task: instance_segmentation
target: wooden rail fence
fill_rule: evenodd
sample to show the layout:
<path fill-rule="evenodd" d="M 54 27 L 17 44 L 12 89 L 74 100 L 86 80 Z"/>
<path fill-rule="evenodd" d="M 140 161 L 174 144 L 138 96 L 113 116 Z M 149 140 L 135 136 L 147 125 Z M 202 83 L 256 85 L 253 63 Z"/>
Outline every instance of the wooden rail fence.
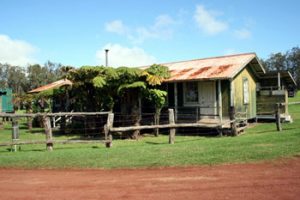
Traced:
<path fill-rule="evenodd" d="M 112 142 L 113 138 L 112 133 L 117 132 L 133 131 L 137 130 L 154 129 L 161 129 L 165 128 L 169 129 L 169 144 L 174 144 L 175 142 L 176 128 L 185 128 L 189 127 L 200 128 L 210 128 L 217 129 L 222 136 L 222 123 L 203 123 L 199 122 L 195 123 L 175 123 L 174 109 L 168 109 L 169 124 L 151 125 L 132 126 L 120 127 L 113 127 L 114 119 L 114 114 L 109 112 L 103 112 L 87 113 L 83 112 L 79 113 L 74 112 L 70 113 L 47 113 L 25 114 L 0 114 L 0 117 L 10 117 L 12 120 L 12 141 L 10 142 L 0 143 L 0 146 L 12 146 L 12 149 L 16 151 L 17 145 L 34 144 L 46 144 L 46 149 L 51 152 L 55 143 L 65 144 L 72 143 L 88 143 L 103 142 L 107 148 L 112 147 Z M 50 117 L 65 116 L 80 116 L 103 115 L 107 115 L 107 121 L 104 128 L 105 139 L 100 141 L 91 140 L 53 140 L 52 131 L 50 120 Z M 18 118 L 22 117 L 42 117 L 42 120 L 45 132 L 45 141 L 19 141 L 19 131 Z"/>
<path fill-rule="evenodd" d="M 175 123 L 174 109 L 168 109 L 169 124 L 147 125 L 132 126 L 120 127 L 113 127 L 114 119 L 114 113 L 108 112 L 74 112 L 48 113 L 20 114 L 0 113 L 0 117 L 8 117 L 12 119 L 12 141 L 8 142 L 0 143 L 0 146 L 11 146 L 13 151 L 17 151 L 17 145 L 34 144 L 46 144 L 46 149 L 52 152 L 54 143 L 62 144 L 75 143 L 88 143 L 103 142 L 107 148 L 112 147 L 112 142 L 113 138 L 112 133 L 115 132 L 122 132 L 139 130 L 152 129 L 161 129 L 165 128 L 169 129 L 169 144 L 174 144 L 175 142 L 176 128 L 185 128 L 190 127 L 197 128 L 212 128 L 218 130 L 220 135 L 222 135 L 222 128 L 224 124 L 220 119 L 220 123 L 203 123 L 199 122 L 195 123 Z M 91 116 L 95 115 L 107 115 L 107 121 L 104 127 L 104 131 L 105 137 L 104 141 L 102 140 L 53 140 L 52 132 L 51 123 L 50 117 L 65 116 Z M 45 140 L 26 141 L 19 141 L 19 126 L 18 119 L 23 117 L 42 117 L 42 120 L 45 131 Z M 231 108 L 230 113 L 230 127 L 232 135 L 234 136 L 238 134 L 237 125 L 237 120 L 235 117 L 235 112 L 234 108 Z M 283 104 L 278 103 L 275 111 L 277 131 L 282 131 L 280 112 L 281 107 Z M 289 103 L 289 105 L 294 104 L 300 104 L 300 102 L 293 103 Z"/>
<path fill-rule="evenodd" d="M 104 142 L 106 141 L 98 140 L 53 140 L 52 130 L 50 117 L 65 116 L 90 116 L 103 115 L 107 115 L 110 113 L 108 112 L 62 112 L 60 113 L 48 113 L 20 114 L 2 113 L 1 112 L 0 117 L 7 117 L 12 119 L 12 140 L 13 141 L 9 142 L 0 143 L 0 146 L 11 146 L 12 151 L 17 151 L 17 146 L 19 145 L 36 144 L 46 144 L 46 148 L 49 152 L 53 150 L 53 144 L 55 143 L 60 144 L 85 143 L 89 143 Z M 42 119 L 43 124 L 45 133 L 45 140 L 20 141 L 19 136 L 19 125 L 18 120 L 19 118 L 23 118 L 26 117 L 33 117 L 31 118 L 37 117 L 41 117 Z"/>
<path fill-rule="evenodd" d="M 174 144 L 175 140 L 176 128 L 185 128 L 189 127 L 198 128 L 214 128 L 218 130 L 221 135 L 222 135 L 222 123 L 203 123 L 199 122 L 195 123 L 175 123 L 174 109 L 168 109 L 169 124 L 151 125 L 130 126 L 122 127 L 114 127 L 113 124 L 114 115 L 113 113 L 109 113 L 107 123 L 105 129 L 105 136 L 107 143 L 106 147 L 111 147 L 112 145 L 112 133 L 115 132 L 122 132 L 139 130 L 152 129 L 159 129 L 168 128 L 169 130 L 169 144 Z"/>

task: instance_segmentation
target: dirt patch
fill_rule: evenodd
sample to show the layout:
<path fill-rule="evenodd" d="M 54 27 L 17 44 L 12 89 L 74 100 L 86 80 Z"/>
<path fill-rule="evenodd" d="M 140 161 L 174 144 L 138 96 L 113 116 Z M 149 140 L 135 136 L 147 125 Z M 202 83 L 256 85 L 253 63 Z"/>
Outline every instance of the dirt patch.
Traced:
<path fill-rule="evenodd" d="M 237 164 L 208 167 L 163 168 L 159 169 L 129 169 L 107 170 L 32 170 L 10 169 L 0 169 L 0 189 L 1 199 L 19 200 L 26 199 L 70 199 L 74 200 L 81 199 L 167 199 L 223 199 L 228 199 L 232 200 L 237 199 L 298 199 L 300 195 L 300 157 L 287 160 L 281 160 L 252 164 Z"/>

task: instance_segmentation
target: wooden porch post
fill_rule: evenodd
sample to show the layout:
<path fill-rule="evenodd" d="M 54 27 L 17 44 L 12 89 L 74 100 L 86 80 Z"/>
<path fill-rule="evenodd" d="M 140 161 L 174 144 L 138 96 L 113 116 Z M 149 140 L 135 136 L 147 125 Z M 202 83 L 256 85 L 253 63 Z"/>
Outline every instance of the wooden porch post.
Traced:
<path fill-rule="evenodd" d="M 234 89 L 235 91 L 233 80 L 230 80 L 230 106 L 233 107 L 234 107 L 234 98 L 235 94 Z"/>
<path fill-rule="evenodd" d="M 178 109 L 177 108 L 178 104 L 178 100 L 177 87 L 177 82 L 175 82 L 174 85 L 174 101 L 175 113 L 174 118 L 175 116 L 175 123 L 177 121 L 177 117 Z"/>
<path fill-rule="evenodd" d="M 169 137 L 169 144 L 174 144 L 175 138 L 176 128 L 170 128 Z M 169 114 L 169 124 L 171 125 L 175 124 L 174 111 L 173 109 L 170 109 L 168 110 Z"/>
<path fill-rule="evenodd" d="M 230 118 L 231 124 L 230 122 L 231 128 L 231 132 L 233 136 L 236 136 L 237 134 L 237 129 L 236 124 L 235 113 L 234 98 L 235 94 L 234 89 L 235 91 L 233 80 L 230 80 L 230 111 L 229 109 Z"/>
<path fill-rule="evenodd" d="M 222 116 L 222 97 L 221 84 L 221 80 L 218 80 L 218 112 L 220 120 L 221 125 L 223 121 Z"/>

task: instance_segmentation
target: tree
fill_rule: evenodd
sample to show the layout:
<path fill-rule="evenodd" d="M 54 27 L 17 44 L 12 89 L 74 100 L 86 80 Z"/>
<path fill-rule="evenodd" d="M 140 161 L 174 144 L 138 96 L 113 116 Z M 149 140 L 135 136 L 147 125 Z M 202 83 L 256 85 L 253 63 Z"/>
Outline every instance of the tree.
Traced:
<path fill-rule="evenodd" d="M 96 110 L 108 110 L 113 111 L 116 103 L 120 105 L 122 116 L 127 116 L 127 122 L 129 117 L 134 125 L 140 125 L 141 117 L 141 103 L 142 97 L 148 98 L 155 106 L 157 123 L 159 123 L 159 115 L 165 100 L 166 92 L 162 91 L 158 87 L 164 79 L 169 77 L 169 73 L 167 68 L 159 65 L 153 65 L 145 70 L 137 68 L 122 67 L 116 68 L 97 66 L 84 66 L 78 69 L 69 70 L 67 77 L 74 82 L 73 83 L 72 93 L 76 95 L 76 102 L 80 104 L 76 106 L 81 106 L 81 110 L 95 111 Z M 137 139 L 139 135 L 139 130 L 132 133 L 132 139 Z"/>
<path fill-rule="evenodd" d="M 155 64 L 147 68 L 143 73 L 143 75 L 146 76 L 146 80 L 149 85 L 146 97 L 152 102 L 154 103 L 155 107 L 155 114 L 154 118 L 155 120 L 155 124 L 159 124 L 160 122 L 160 118 L 161 110 L 165 104 L 165 100 L 167 95 L 167 92 L 156 87 L 161 85 L 164 79 L 166 79 L 170 77 L 170 73 L 167 67 L 160 65 Z M 159 132 L 159 128 L 155 130 L 155 135 L 158 136 Z"/>
<path fill-rule="evenodd" d="M 28 66 L 27 71 L 27 77 L 29 84 L 29 90 L 48 84 L 58 80 L 59 79 L 64 75 L 63 70 L 60 69 L 63 67 L 62 65 L 58 63 L 54 63 L 50 61 L 47 61 L 43 66 L 38 64 L 30 65 Z"/>
<path fill-rule="evenodd" d="M 284 53 L 278 52 L 280 53 L 275 53 L 271 54 L 269 58 L 265 60 L 262 61 L 268 72 L 269 71 L 284 71 L 288 70 L 291 73 L 297 84 L 298 88 L 300 88 L 300 49 L 299 47 L 295 47 L 290 50 Z"/>
<path fill-rule="evenodd" d="M 166 100 L 167 92 L 162 90 L 156 89 L 149 89 L 148 94 L 148 99 L 153 102 L 154 102 L 155 106 L 155 124 L 159 124 L 159 117 L 161 113 L 161 110 L 165 104 Z M 158 136 L 159 134 L 159 129 L 156 129 L 155 132 L 155 136 Z"/>
<path fill-rule="evenodd" d="M 271 54 L 270 58 L 268 58 L 265 62 L 267 66 L 267 70 L 272 71 L 282 71 L 287 70 L 287 58 L 285 54 L 279 53 L 274 53 L 276 54 Z"/>
<path fill-rule="evenodd" d="M 143 81 L 141 77 L 142 73 L 142 70 L 137 68 L 120 67 L 117 70 L 119 77 L 117 84 L 117 93 L 120 97 L 121 110 L 121 114 L 122 116 L 126 116 L 127 115 L 128 117 L 123 117 L 124 121 L 127 118 L 127 119 L 131 119 L 131 120 L 135 126 L 139 126 L 140 125 L 141 117 L 141 102 L 143 91 L 146 90 L 147 85 L 146 84 L 144 80 Z M 138 139 L 140 132 L 141 131 L 137 130 L 132 133 L 131 137 L 134 139 Z"/>
<path fill-rule="evenodd" d="M 112 99 L 113 93 L 109 88 L 113 85 L 108 83 L 113 83 L 112 79 L 117 79 L 117 74 L 113 68 L 106 68 L 102 66 L 83 66 L 82 68 L 76 69 L 69 70 L 69 71 L 66 77 L 72 81 L 73 81 L 73 86 L 71 91 L 72 95 L 76 97 L 76 109 L 82 111 L 82 110 L 89 111 L 99 111 L 106 107 L 110 110 L 112 109 L 113 105 Z M 104 106 L 103 102 L 107 102 Z"/>
<path fill-rule="evenodd" d="M 300 49 L 299 47 L 295 47 L 286 53 L 287 55 L 287 62 L 288 68 L 290 71 L 292 75 L 296 81 L 298 88 L 300 88 Z"/>

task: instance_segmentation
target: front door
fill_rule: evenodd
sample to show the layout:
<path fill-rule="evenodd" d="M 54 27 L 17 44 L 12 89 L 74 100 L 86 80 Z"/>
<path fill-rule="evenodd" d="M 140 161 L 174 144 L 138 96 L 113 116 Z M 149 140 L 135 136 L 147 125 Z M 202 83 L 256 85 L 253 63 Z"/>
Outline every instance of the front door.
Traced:
<path fill-rule="evenodd" d="M 216 89 L 215 82 L 213 81 L 209 81 L 205 82 L 199 82 L 199 98 L 200 110 L 200 114 L 201 118 L 214 118 L 214 115 L 216 115 Z"/>

